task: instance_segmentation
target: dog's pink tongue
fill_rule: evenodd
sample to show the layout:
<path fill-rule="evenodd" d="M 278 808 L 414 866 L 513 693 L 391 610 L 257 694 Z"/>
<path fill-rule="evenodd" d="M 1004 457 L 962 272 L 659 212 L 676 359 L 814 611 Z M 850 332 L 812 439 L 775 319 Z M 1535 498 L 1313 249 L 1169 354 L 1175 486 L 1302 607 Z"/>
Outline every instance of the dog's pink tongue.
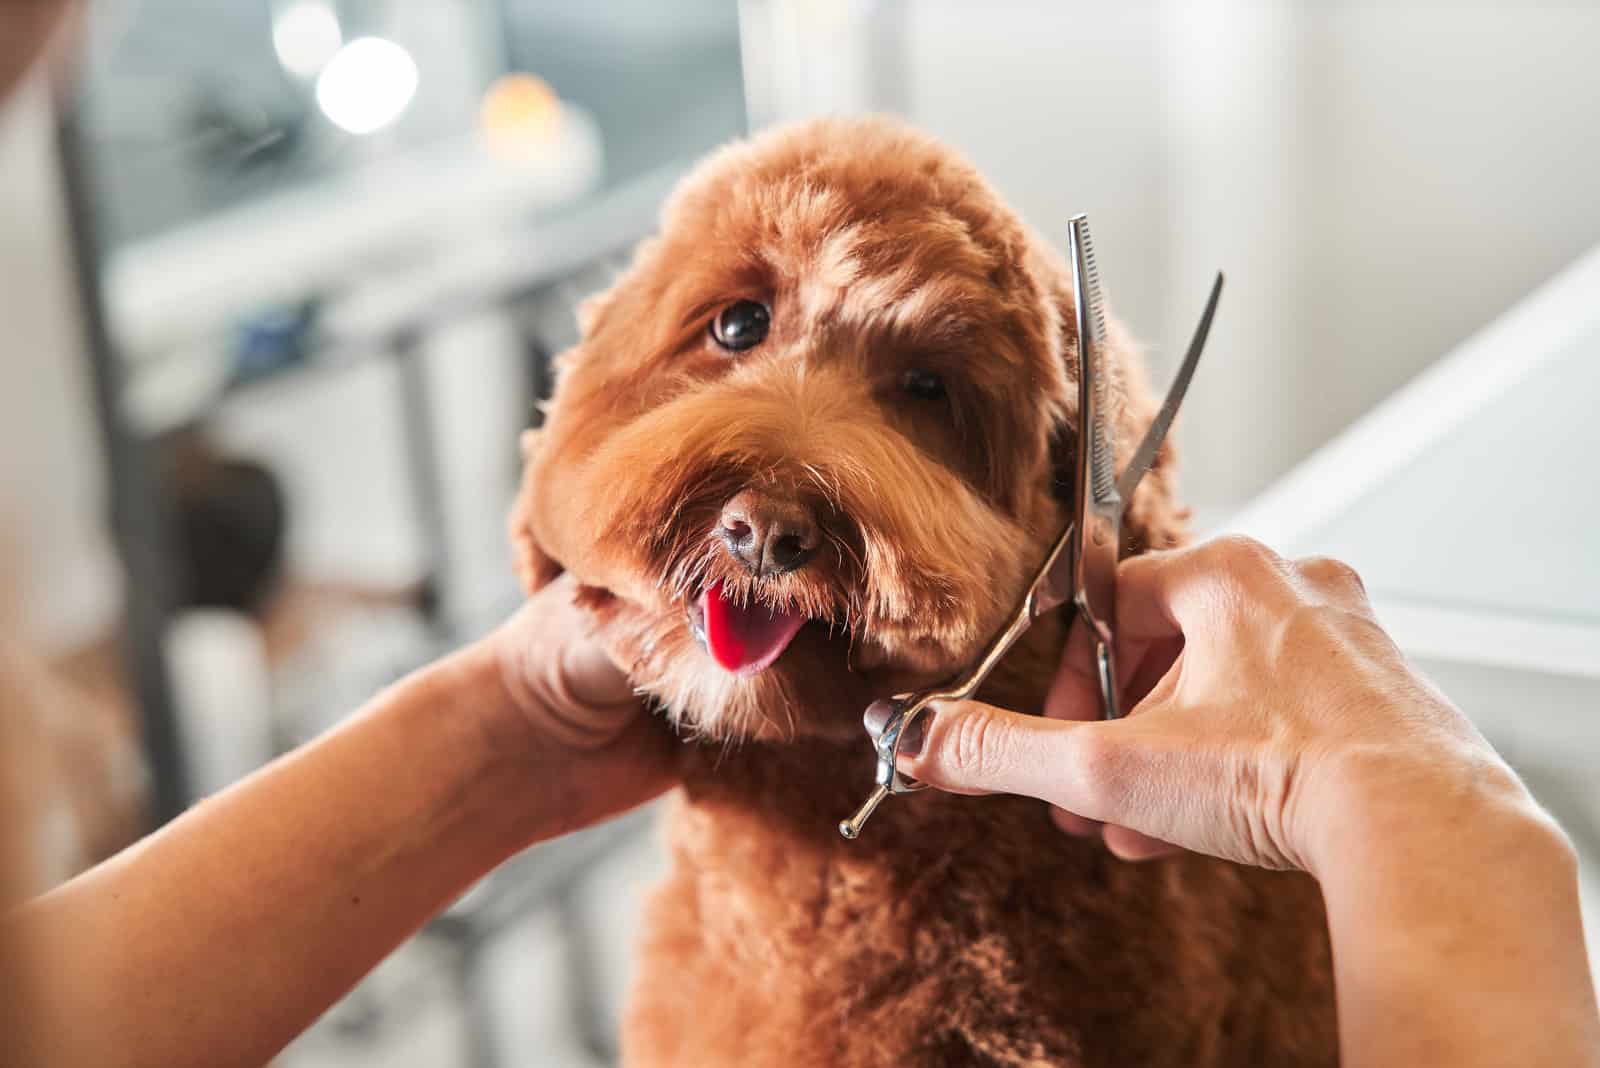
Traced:
<path fill-rule="evenodd" d="M 722 597 L 722 585 L 719 580 L 707 588 L 701 598 L 707 647 L 717 663 L 730 672 L 751 674 L 764 670 L 782 654 L 806 620 L 804 616 L 755 604 L 744 607 Z"/>

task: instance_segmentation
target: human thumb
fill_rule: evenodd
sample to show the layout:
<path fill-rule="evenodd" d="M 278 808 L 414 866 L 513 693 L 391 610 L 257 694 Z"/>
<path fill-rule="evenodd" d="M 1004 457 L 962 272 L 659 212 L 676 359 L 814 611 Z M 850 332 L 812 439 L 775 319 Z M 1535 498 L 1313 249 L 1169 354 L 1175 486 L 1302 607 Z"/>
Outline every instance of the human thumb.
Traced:
<path fill-rule="evenodd" d="M 533 680 L 539 707 L 536 713 L 562 742 L 581 748 L 595 748 L 606 745 L 618 737 L 640 713 L 642 705 L 629 681 L 595 639 L 579 632 L 555 638 L 553 654 L 545 658 L 546 669 Z"/>
<path fill-rule="evenodd" d="M 1105 819 L 1105 799 L 1099 795 L 1115 745 L 1105 734 L 1105 723 L 1050 719 L 1022 714 L 976 701 L 936 702 L 902 736 L 897 767 L 903 773 L 947 791 L 966 794 L 1013 793 L 1042 799 L 1091 819 Z M 866 724 L 870 733 L 882 729 L 869 708 Z"/>
<path fill-rule="evenodd" d="M 560 670 L 564 684 L 562 689 L 575 702 L 591 708 L 606 708 L 618 705 L 635 703 L 636 695 L 630 680 L 616 665 L 597 641 L 585 635 L 576 637 L 568 643 L 560 660 Z"/>

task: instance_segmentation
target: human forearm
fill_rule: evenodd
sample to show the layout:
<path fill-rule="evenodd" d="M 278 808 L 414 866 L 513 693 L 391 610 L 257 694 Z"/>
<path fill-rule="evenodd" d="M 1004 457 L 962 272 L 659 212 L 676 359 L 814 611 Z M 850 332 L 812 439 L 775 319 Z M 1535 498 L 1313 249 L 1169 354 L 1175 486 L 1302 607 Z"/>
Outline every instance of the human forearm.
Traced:
<path fill-rule="evenodd" d="M 549 815 L 529 792 L 527 756 L 485 734 L 481 704 L 503 699 L 497 664 L 479 650 L 471 650 L 395 685 L 340 729 L 192 810 L 170 827 L 19 913 L 12 922 L 41 945 L 34 958 L 50 968 L 40 987 L 56 993 L 31 1014 L 47 1063 L 244 1065 L 263 1063 L 413 931 L 493 866 L 541 834 Z"/>
<path fill-rule="evenodd" d="M 1569 1066 L 1600 1064 L 1600 1035 L 1579 910 L 1576 862 L 1570 844 L 1504 772 L 1488 767 L 1479 783 L 1432 795 L 1419 791 L 1417 803 L 1431 814 L 1424 824 L 1404 801 L 1405 792 L 1389 790 L 1377 801 L 1356 793 L 1317 866 L 1327 902 L 1334 949 L 1344 1063 L 1355 1067 L 1400 1064 L 1471 1066 L 1508 1063 Z"/>
<path fill-rule="evenodd" d="M 651 799 L 675 783 L 678 748 L 667 726 L 648 717 L 627 681 L 590 635 L 572 580 L 559 579 L 545 587 L 494 633 L 387 690 L 343 726 L 207 801 L 163 831 L 5 919 L 7 931 L 44 968 L 20 1012 L 27 1034 L 6 1037 L 24 1064 L 261 1065 L 397 945 L 494 865 L 530 843 L 593 823 Z"/>

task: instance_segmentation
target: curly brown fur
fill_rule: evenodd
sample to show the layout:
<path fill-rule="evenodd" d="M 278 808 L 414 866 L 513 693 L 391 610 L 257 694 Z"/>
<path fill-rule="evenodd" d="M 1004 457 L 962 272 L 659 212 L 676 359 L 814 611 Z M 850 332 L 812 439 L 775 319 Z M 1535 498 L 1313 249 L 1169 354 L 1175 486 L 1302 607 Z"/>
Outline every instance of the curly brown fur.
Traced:
<path fill-rule="evenodd" d="M 582 342 L 564 357 L 545 429 L 526 439 L 526 481 L 511 523 L 521 574 L 531 589 L 570 568 L 615 655 L 698 747 L 672 824 L 673 874 L 655 896 L 624 1038 L 629 1064 L 919 1065 L 1332 1064 L 1337 1060 L 1329 960 L 1319 893 L 1309 880 L 1192 857 L 1132 866 L 1056 831 L 1037 802 L 928 796 L 887 805 L 860 842 L 843 843 L 833 829 L 870 780 L 872 757 L 859 718 L 870 700 L 944 677 L 970 660 L 1017 597 L 1045 544 L 1066 517 L 1060 491 L 1072 457 L 1077 365 L 1069 276 L 1059 258 L 1020 223 L 970 165 L 929 138 L 885 119 L 820 121 L 776 131 L 713 155 L 679 188 L 623 278 L 582 310 Z M 768 669 L 726 672 L 696 639 L 694 613 L 709 589 L 811 620 Z M 725 506 L 740 493 L 777 498 L 815 518 L 818 546 L 808 563 L 780 575 L 750 569 L 727 542 Z M 1065 636 L 1059 619 L 1034 628 L 991 680 L 988 697 L 1013 708 L 1038 708 Z M 1177 544 L 1185 534 L 1166 449 L 1130 504 L 1126 553 Z M 1133 345 L 1115 324 L 1110 332 L 1118 442 L 1125 456 L 1155 410 Z M 771 308 L 771 332 L 751 350 L 730 354 L 707 329 L 721 309 L 744 298 Z M 901 388 L 908 371 L 942 377 L 944 397 L 912 397 Z"/>

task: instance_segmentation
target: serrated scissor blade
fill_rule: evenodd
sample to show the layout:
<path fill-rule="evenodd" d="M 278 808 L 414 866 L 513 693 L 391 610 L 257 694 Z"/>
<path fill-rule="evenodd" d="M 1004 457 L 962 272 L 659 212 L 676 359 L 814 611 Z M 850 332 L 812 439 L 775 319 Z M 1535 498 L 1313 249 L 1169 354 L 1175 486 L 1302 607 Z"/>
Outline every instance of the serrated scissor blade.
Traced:
<path fill-rule="evenodd" d="M 1109 646 L 1115 621 L 1115 576 L 1120 547 L 1122 502 L 1118 494 L 1115 464 L 1115 443 L 1110 420 L 1110 369 L 1105 358 L 1105 315 L 1098 271 L 1086 217 L 1079 215 L 1070 220 L 1068 242 L 1072 267 L 1078 331 L 1079 377 L 1078 446 L 1074 485 L 1076 529 L 1072 544 L 1070 589 L 1080 617 L 1093 634 L 1097 647 Z"/>

